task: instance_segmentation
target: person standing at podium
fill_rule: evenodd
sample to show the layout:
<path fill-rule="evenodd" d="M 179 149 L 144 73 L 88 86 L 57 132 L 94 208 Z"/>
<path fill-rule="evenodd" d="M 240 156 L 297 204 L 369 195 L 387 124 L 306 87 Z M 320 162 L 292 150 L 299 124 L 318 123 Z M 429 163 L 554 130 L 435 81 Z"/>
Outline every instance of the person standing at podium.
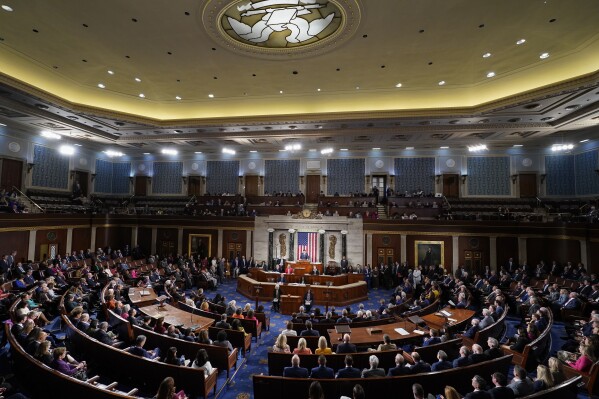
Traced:
<path fill-rule="evenodd" d="M 300 255 L 300 260 L 310 260 L 310 256 L 309 255 L 306 251 L 307 250 L 303 250 Z"/>
<path fill-rule="evenodd" d="M 308 289 L 304 296 L 304 305 L 307 313 L 310 313 L 311 306 L 314 298 L 313 294 L 310 288 L 308 288 Z"/>
<path fill-rule="evenodd" d="M 345 256 L 343 256 L 341 261 L 340 262 L 341 273 L 343 274 L 348 273 L 348 268 L 349 264 L 348 261 Z"/>
<path fill-rule="evenodd" d="M 281 292 L 280 285 L 277 283 L 274 288 L 274 294 L 272 302 L 273 306 L 273 311 L 277 312 L 281 311 L 280 310 Z"/>

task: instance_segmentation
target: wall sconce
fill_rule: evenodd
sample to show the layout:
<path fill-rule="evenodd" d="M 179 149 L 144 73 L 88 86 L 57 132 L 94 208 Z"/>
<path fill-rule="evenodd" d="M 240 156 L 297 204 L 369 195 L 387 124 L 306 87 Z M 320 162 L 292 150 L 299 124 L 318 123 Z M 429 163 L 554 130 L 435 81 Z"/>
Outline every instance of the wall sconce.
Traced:
<path fill-rule="evenodd" d="M 327 176 L 325 175 L 323 176 L 322 177 L 323 184 L 326 184 Z"/>
<path fill-rule="evenodd" d="M 202 176 L 201 179 L 202 184 L 205 185 L 206 183 L 206 177 L 204 176 Z"/>
<path fill-rule="evenodd" d="M 148 184 L 151 184 L 152 178 L 151 180 L 151 176 L 146 176 L 146 177 Z"/>
<path fill-rule="evenodd" d="M 72 170 L 74 171 L 70 171 L 70 178 L 73 179 L 74 179 L 74 178 L 76 175 L 76 171 Z"/>
<path fill-rule="evenodd" d="M 129 178 L 131 184 L 133 184 L 134 178 L 135 177 L 131 176 Z"/>
<path fill-rule="evenodd" d="M 96 173 L 92 173 L 91 176 L 91 180 L 94 181 L 97 175 Z"/>
<path fill-rule="evenodd" d="M 547 175 L 546 174 L 542 174 L 540 175 L 541 179 L 541 184 L 543 184 L 545 180 Z"/>
<path fill-rule="evenodd" d="M 462 184 L 464 184 L 465 183 L 468 176 L 469 175 L 464 174 L 462 176 L 461 174 Z"/>
<path fill-rule="evenodd" d="M 511 178 L 513 184 L 515 184 L 517 180 L 518 176 L 519 175 L 512 175 Z"/>
<path fill-rule="evenodd" d="M 30 173 L 33 168 L 36 165 L 33 163 L 27 163 L 27 173 Z"/>
<path fill-rule="evenodd" d="M 435 175 L 435 182 L 438 184 L 440 181 L 441 175 L 439 174 L 437 175 Z"/>
<path fill-rule="evenodd" d="M 187 177 L 186 176 L 182 176 L 183 185 L 184 184 L 188 183 L 187 182 Z"/>

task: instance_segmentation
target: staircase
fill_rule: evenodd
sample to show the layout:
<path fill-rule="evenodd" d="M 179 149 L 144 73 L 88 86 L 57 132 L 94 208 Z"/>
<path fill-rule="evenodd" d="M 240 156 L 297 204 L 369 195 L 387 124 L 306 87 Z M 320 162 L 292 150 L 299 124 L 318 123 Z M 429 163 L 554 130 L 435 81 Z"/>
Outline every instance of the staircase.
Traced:
<path fill-rule="evenodd" d="M 378 205 L 377 203 L 377 208 L 378 218 L 381 220 L 386 220 L 388 219 L 387 208 L 385 205 L 379 203 Z"/>

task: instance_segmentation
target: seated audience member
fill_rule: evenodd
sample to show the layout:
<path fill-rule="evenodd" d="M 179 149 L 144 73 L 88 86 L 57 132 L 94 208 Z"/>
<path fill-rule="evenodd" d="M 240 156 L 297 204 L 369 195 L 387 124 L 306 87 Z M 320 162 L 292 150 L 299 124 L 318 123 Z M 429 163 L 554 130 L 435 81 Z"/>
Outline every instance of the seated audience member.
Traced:
<path fill-rule="evenodd" d="M 247 320 L 254 320 L 256 324 L 257 327 L 260 323 L 256 317 L 255 318 L 255 313 L 253 309 L 249 309 L 251 310 L 248 310 L 246 315 L 245 318 Z"/>
<path fill-rule="evenodd" d="M 398 353 L 395 357 L 395 367 L 391 367 L 388 371 L 387 376 L 398 376 L 403 375 L 410 374 L 410 369 L 404 365 L 405 361 L 405 360 L 402 354 Z"/>
<path fill-rule="evenodd" d="M 242 310 L 239 306 L 235 311 L 235 312 L 232 316 L 233 318 L 244 319 L 244 317 L 242 313 Z"/>
<path fill-rule="evenodd" d="M 424 394 L 424 390 L 421 384 L 417 383 L 414 383 L 412 386 L 412 390 L 413 398 L 416 399 L 424 399 L 425 395 Z"/>
<path fill-rule="evenodd" d="M 447 370 L 453 368 L 453 366 L 451 362 L 447 360 L 447 355 L 445 351 L 441 350 L 439 350 L 437 354 L 437 357 L 438 361 L 432 364 L 431 367 L 431 371 L 438 371 Z"/>
<path fill-rule="evenodd" d="M 472 379 L 472 386 L 474 390 L 466 395 L 463 399 L 491 399 L 490 393 L 485 390 L 486 381 L 479 375 L 475 375 Z"/>
<path fill-rule="evenodd" d="M 307 347 L 307 343 L 305 338 L 300 338 L 298 341 L 298 347 L 294 349 L 293 353 L 296 354 L 312 354 L 312 353 L 311 349 Z"/>
<path fill-rule="evenodd" d="M 272 348 L 272 351 L 276 353 L 290 353 L 290 349 L 288 344 L 287 343 L 287 336 L 283 334 L 280 334 L 277 338 L 275 343 Z"/>
<path fill-rule="evenodd" d="M 481 346 L 477 344 L 473 344 L 472 347 L 472 352 L 473 352 L 469 357 L 472 365 L 473 364 L 483 362 L 487 360 L 489 360 L 489 358 L 484 352 L 482 346 Z"/>
<path fill-rule="evenodd" d="M 579 348 L 580 353 L 580 357 L 575 361 L 567 362 L 568 366 L 569 366 L 579 371 L 586 372 L 590 369 L 596 359 L 591 359 L 590 354 L 589 348 L 587 345 L 581 344 Z"/>
<path fill-rule="evenodd" d="M 246 336 L 250 334 L 246 333 L 244 328 L 242 325 L 240 320 L 238 319 L 234 319 L 231 324 L 231 329 L 234 330 L 243 332 L 245 337 Z"/>
<path fill-rule="evenodd" d="M 104 321 L 104 322 L 99 323 L 98 328 L 93 337 L 95 338 L 102 343 L 106 344 L 107 345 L 111 345 L 115 344 L 116 341 L 114 337 L 114 334 L 108 331 L 109 323 Z"/>
<path fill-rule="evenodd" d="M 320 355 L 328 355 L 333 353 L 331 348 L 329 348 L 327 342 L 326 337 L 322 336 L 320 336 L 318 342 L 318 347 L 315 351 L 315 354 Z"/>
<path fill-rule="evenodd" d="M 161 383 L 158 389 L 158 391 L 154 397 L 156 399 L 188 399 L 187 395 L 182 390 L 176 393 L 176 389 L 173 377 L 166 377 Z"/>
<path fill-rule="evenodd" d="M 457 391 L 456 389 L 451 386 L 446 386 L 444 390 L 444 395 L 440 397 L 444 399 L 461 399 L 462 397 Z"/>
<path fill-rule="evenodd" d="M 229 354 L 233 352 L 234 349 L 232 345 L 228 340 L 226 331 L 222 330 L 220 330 L 217 335 L 217 339 L 213 344 L 213 345 L 220 346 L 227 348 Z"/>
<path fill-rule="evenodd" d="M 326 366 L 326 358 L 324 355 L 320 355 L 318 359 L 318 366 L 312 369 L 310 374 L 310 378 L 325 379 L 334 379 L 334 373 L 333 369 Z"/>
<path fill-rule="evenodd" d="M 557 357 L 550 357 L 548 360 L 548 366 L 553 379 L 555 385 L 559 385 L 560 384 L 566 380 L 566 378 L 561 368 L 561 365 Z"/>
<path fill-rule="evenodd" d="M 410 368 L 410 373 L 412 374 L 416 374 L 420 373 L 429 372 L 431 371 L 431 366 L 427 363 L 422 360 L 419 353 L 417 352 L 412 352 L 411 355 L 413 359 L 414 363 Z"/>
<path fill-rule="evenodd" d="M 129 353 L 141 357 L 154 360 L 154 359 L 158 359 L 160 355 L 159 348 L 149 351 L 143 348 L 147 338 L 143 335 L 138 335 L 135 340 L 135 344 L 127 349 L 125 350 Z"/>
<path fill-rule="evenodd" d="M 377 356 L 373 355 L 372 354 L 369 358 L 369 362 L 370 368 L 368 369 L 364 369 L 362 372 L 362 378 L 364 378 L 385 377 L 386 375 L 384 369 L 378 367 L 379 363 L 379 360 Z"/>
<path fill-rule="evenodd" d="M 346 333 L 343 337 L 343 343 L 342 343 L 337 346 L 337 351 L 335 352 L 339 354 L 342 353 L 355 353 L 357 352 L 357 348 L 355 344 L 350 343 L 350 335 Z"/>
<path fill-rule="evenodd" d="M 491 314 L 491 311 L 487 308 L 486 308 L 482 310 L 483 319 L 479 322 L 479 330 L 481 330 L 491 325 L 495 322 Z"/>
<path fill-rule="evenodd" d="M 51 364 L 52 368 L 62 373 L 76 378 L 82 380 L 86 380 L 87 378 L 86 372 L 87 366 L 85 361 L 80 362 L 79 364 L 75 366 L 65 361 L 66 354 L 67 355 L 65 347 L 59 347 L 54 349 L 53 354 L 53 360 Z"/>
<path fill-rule="evenodd" d="M 471 322 L 471 327 L 470 327 L 461 335 L 464 337 L 468 338 L 473 339 L 477 331 L 479 331 L 479 327 L 478 326 L 480 322 L 480 320 L 476 318 L 473 318 Z"/>
<path fill-rule="evenodd" d="M 528 334 L 525 327 L 522 326 L 518 328 L 518 331 L 516 341 L 508 348 L 510 349 L 517 352 L 522 353 L 526 345 L 530 343 L 531 342 L 529 338 L 528 339 Z"/>
<path fill-rule="evenodd" d="M 231 329 L 231 325 L 227 322 L 227 317 L 228 317 L 226 313 L 223 313 L 221 316 L 221 320 L 215 324 L 215 327 L 218 328 L 227 329 Z"/>
<path fill-rule="evenodd" d="M 452 365 L 453 363 L 453 368 L 459 367 L 466 366 L 471 364 L 471 361 L 469 357 L 470 352 L 468 347 L 466 346 L 461 346 L 459 352 L 460 356 L 457 358 L 453 360 Z"/>
<path fill-rule="evenodd" d="M 190 363 L 189 367 L 203 370 L 205 375 L 206 376 L 210 375 L 214 369 L 210 363 L 207 351 L 204 349 L 199 349 L 194 360 Z"/>
<path fill-rule="evenodd" d="M 514 399 L 514 391 L 507 386 L 507 377 L 503 374 L 499 372 L 492 373 L 492 380 L 494 387 L 488 391 L 491 395 L 492 399 Z"/>
<path fill-rule="evenodd" d="M 185 361 L 184 356 L 178 357 L 177 354 L 177 348 L 175 347 L 170 347 L 167 352 L 164 361 L 164 363 L 173 365 L 177 366 L 181 366 L 185 364 Z"/>
<path fill-rule="evenodd" d="M 347 310 L 345 308 L 342 312 L 342 316 L 337 319 L 336 324 L 351 324 L 352 320 L 349 318 L 349 314 Z"/>
<path fill-rule="evenodd" d="M 304 378 L 308 378 L 309 374 L 307 369 L 300 367 L 300 358 L 298 355 L 294 355 L 291 360 L 292 367 L 285 367 L 283 373 L 283 377 Z"/>
<path fill-rule="evenodd" d="M 309 388 L 309 399 L 324 399 L 324 392 L 321 385 L 318 381 L 313 381 L 315 382 L 312 382 Z"/>
<path fill-rule="evenodd" d="M 388 334 L 384 334 L 383 339 L 383 343 L 378 345 L 377 351 L 383 351 L 396 350 L 397 348 L 396 344 L 392 343 L 391 340 L 390 336 Z"/>
<path fill-rule="evenodd" d="M 306 329 L 301 332 L 300 335 L 301 336 L 313 336 L 317 337 L 320 335 L 318 331 L 314 329 L 313 328 L 312 322 L 308 320 L 305 324 L 306 328 Z"/>
<path fill-rule="evenodd" d="M 214 343 L 213 342 L 209 337 L 209 335 L 208 330 L 201 330 L 198 337 L 197 338 L 197 343 L 208 344 L 210 345 Z"/>
<path fill-rule="evenodd" d="M 361 371 L 357 368 L 353 368 L 353 357 L 350 355 L 346 355 L 344 360 L 345 364 L 345 367 L 340 369 L 337 373 L 336 378 L 361 378 Z"/>
<path fill-rule="evenodd" d="M 490 359 L 494 359 L 504 356 L 503 352 L 499 347 L 499 343 L 497 339 L 493 337 L 489 337 L 487 340 L 487 344 L 489 348 L 484 352 L 489 358 Z"/>
<path fill-rule="evenodd" d="M 534 382 L 534 391 L 537 392 L 553 387 L 555 384 L 549 368 L 543 365 L 537 365 L 537 376 Z"/>
<path fill-rule="evenodd" d="M 425 338 L 424 338 L 422 346 L 427 346 L 436 344 L 441 343 L 441 340 L 439 336 L 439 330 L 432 328 L 429 333 L 431 337 Z"/>
<path fill-rule="evenodd" d="M 363 388 L 360 384 L 356 384 L 353 389 L 352 392 L 352 399 L 365 399 L 365 392 Z"/>
<path fill-rule="evenodd" d="M 53 360 L 53 356 L 51 348 L 51 343 L 48 341 L 42 341 L 38 347 L 34 355 L 35 358 L 43 363 L 48 366 L 51 366 Z"/>
<path fill-rule="evenodd" d="M 165 326 L 164 325 L 164 317 L 161 317 L 156 320 L 156 323 L 154 327 L 154 332 L 158 333 L 159 334 L 165 334 L 167 330 Z"/>
<path fill-rule="evenodd" d="M 288 321 L 286 325 L 286 329 L 281 332 L 281 334 L 289 336 L 297 336 L 297 332 L 293 329 L 293 323 L 290 321 Z"/>
<path fill-rule="evenodd" d="M 528 376 L 526 370 L 518 365 L 514 366 L 514 377 L 508 387 L 512 389 L 515 397 L 519 397 L 528 395 L 534 393 L 534 384 L 532 380 Z"/>

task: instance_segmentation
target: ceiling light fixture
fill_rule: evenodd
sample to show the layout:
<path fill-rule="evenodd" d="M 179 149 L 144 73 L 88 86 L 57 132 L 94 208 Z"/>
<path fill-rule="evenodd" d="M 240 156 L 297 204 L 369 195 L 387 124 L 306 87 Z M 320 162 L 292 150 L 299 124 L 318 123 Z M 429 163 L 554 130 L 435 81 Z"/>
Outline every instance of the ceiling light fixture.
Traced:
<path fill-rule="evenodd" d="M 278 92 L 281 94 L 283 94 L 283 91 L 281 90 Z"/>
<path fill-rule="evenodd" d="M 443 81 L 439 81 L 438 84 L 440 86 L 446 85 L 445 84 L 446 82 L 442 80 Z"/>
<path fill-rule="evenodd" d="M 2 5 L 2 9 L 8 12 L 12 12 L 13 10 L 10 6 L 6 5 Z"/>
<path fill-rule="evenodd" d="M 449 149 L 449 146 L 441 146 L 440 149 Z"/>
<path fill-rule="evenodd" d="M 478 144 L 480 145 L 468 146 L 468 151 L 471 152 L 476 152 L 487 151 L 488 149 L 488 147 L 487 146 L 483 144 Z"/>
<path fill-rule="evenodd" d="M 236 153 L 236 151 L 231 149 L 225 148 L 223 148 L 222 151 L 222 153 L 231 155 L 235 155 Z"/>
<path fill-rule="evenodd" d="M 111 75 L 114 75 L 114 72 L 112 70 L 108 70 L 107 73 Z"/>
<path fill-rule="evenodd" d="M 409 147 L 404 148 L 407 150 L 414 150 L 414 147 L 411 146 Z"/>
<path fill-rule="evenodd" d="M 572 144 L 554 144 L 551 148 L 552 151 L 555 152 L 572 150 L 574 147 L 574 145 Z"/>
<path fill-rule="evenodd" d="M 82 144 L 74 144 L 74 146 L 82 147 Z"/>
<path fill-rule="evenodd" d="M 200 151 L 197 151 L 193 153 L 197 154 L 202 154 L 202 152 Z"/>
<path fill-rule="evenodd" d="M 589 139 L 585 139 L 578 142 L 583 143 L 590 141 L 589 140 Z"/>
<path fill-rule="evenodd" d="M 513 145 L 513 147 L 523 147 L 523 145 L 521 144 L 517 144 Z"/>
<path fill-rule="evenodd" d="M 526 39 L 522 39 L 524 38 L 517 40 L 516 43 L 518 45 L 524 44 L 526 41 Z"/>
<path fill-rule="evenodd" d="M 209 99 L 210 98 L 214 98 L 215 97 L 214 94 L 208 94 Z"/>
<path fill-rule="evenodd" d="M 110 157 L 121 157 L 125 155 L 121 152 L 111 150 L 107 150 L 103 152 Z"/>
<path fill-rule="evenodd" d="M 150 155 L 150 153 L 149 152 L 145 152 L 142 154 L 146 155 Z"/>
<path fill-rule="evenodd" d="M 293 151 L 300 150 L 301 148 L 301 144 L 297 143 L 293 144 L 290 144 L 285 146 L 284 150 L 287 151 Z"/>
<path fill-rule="evenodd" d="M 490 72 L 486 74 L 487 78 L 490 78 L 495 77 L 496 73 L 495 75 L 495 72 Z"/>
<path fill-rule="evenodd" d="M 175 99 L 177 100 L 181 100 L 182 98 L 180 96 L 176 96 Z"/>
<path fill-rule="evenodd" d="M 161 150 L 161 153 L 167 155 L 177 155 L 178 153 L 178 151 L 174 149 L 170 149 L 166 148 Z"/>
<path fill-rule="evenodd" d="M 309 149 L 309 152 L 315 152 L 318 150 L 316 149 Z"/>
<path fill-rule="evenodd" d="M 328 155 L 334 152 L 333 148 L 325 148 L 327 149 L 323 149 L 319 152 L 323 155 Z"/>
<path fill-rule="evenodd" d="M 485 52 L 482 56 L 483 58 L 487 58 L 491 57 L 492 54 L 488 52 L 486 54 Z"/>
<path fill-rule="evenodd" d="M 398 83 L 394 86 L 397 88 L 401 88 L 402 87 L 402 83 Z"/>
<path fill-rule="evenodd" d="M 105 87 L 105 85 L 101 83 L 100 82 L 97 86 L 102 89 L 106 88 Z"/>
<path fill-rule="evenodd" d="M 72 155 L 75 153 L 75 149 L 73 146 L 69 145 L 63 145 L 59 147 L 59 150 L 60 154 L 65 155 Z"/>
<path fill-rule="evenodd" d="M 140 93 L 139 96 L 141 98 L 145 98 L 145 95 L 142 93 Z"/>
<path fill-rule="evenodd" d="M 317 91 L 320 92 L 322 90 L 319 88 L 317 88 Z"/>
<path fill-rule="evenodd" d="M 545 53 L 541 53 L 539 56 L 540 59 L 545 59 L 549 57 L 551 55 L 547 52 L 543 52 Z"/>
<path fill-rule="evenodd" d="M 141 82 L 141 79 L 136 77 L 135 80 L 137 82 Z"/>
<path fill-rule="evenodd" d="M 371 149 L 373 150 L 379 150 L 382 148 L 378 147 L 374 147 L 374 148 Z"/>
<path fill-rule="evenodd" d="M 257 150 L 251 150 L 248 152 L 253 153 L 257 153 Z"/>
<path fill-rule="evenodd" d="M 6 124 L 2 123 L 0 123 L 0 126 L 8 126 Z"/>
<path fill-rule="evenodd" d="M 57 140 L 61 139 L 62 136 L 58 134 L 52 132 L 46 131 L 42 131 L 41 134 L 42 137 L 50 139 Z"/>
<path fill-rule="evenodd" d="M 340 149 L 340 151 L 348 151 L 348 149 L 347 148 L 344 148 Z"/>

